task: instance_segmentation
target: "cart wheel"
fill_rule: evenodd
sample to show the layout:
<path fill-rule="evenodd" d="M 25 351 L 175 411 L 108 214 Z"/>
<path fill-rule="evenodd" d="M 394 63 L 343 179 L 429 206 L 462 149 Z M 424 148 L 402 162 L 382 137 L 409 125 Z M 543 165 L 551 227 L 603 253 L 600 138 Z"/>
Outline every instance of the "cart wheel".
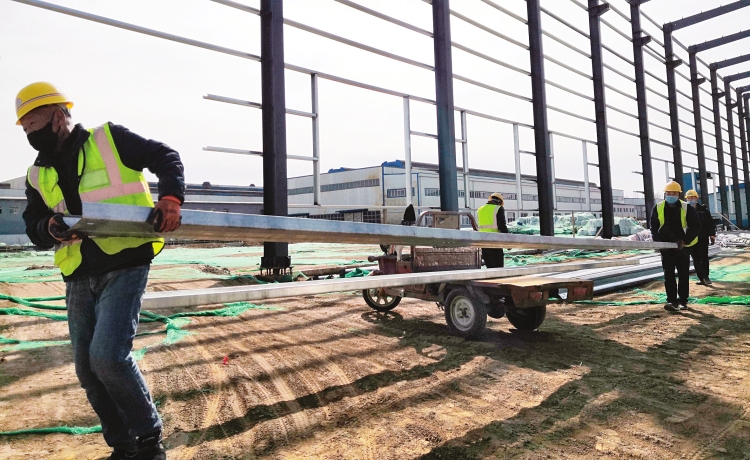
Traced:
<path fill-rule="evenodd" d="M 368 306 L 380 312 L 387 312 L 395 308 L 401 301 L 402 297 L 388 294 L 382 289 L 367 289 L 363 291 L 363 297 Z"/>
<path fill-rule="evenodd" d="M 451 291 L 448 295 L 445 301 L 445 315 L 446 321 L 453 333 L 465 338 L 472 338 L 480 336 L 484 331 L 487 320 L 487 311 L 485 305 L 479 301 L 465 289 L 460 288 Z"/>
<path fill-rule="evenodd" d="M 516 329 L 526 331 L 532 331 L 538 329 L 544 321 L 546 316 L 546 306 L 541 306 L 535 307 L 521 309 L 515 308 L 507 308 L 506 315 L 509 321 Z"/>

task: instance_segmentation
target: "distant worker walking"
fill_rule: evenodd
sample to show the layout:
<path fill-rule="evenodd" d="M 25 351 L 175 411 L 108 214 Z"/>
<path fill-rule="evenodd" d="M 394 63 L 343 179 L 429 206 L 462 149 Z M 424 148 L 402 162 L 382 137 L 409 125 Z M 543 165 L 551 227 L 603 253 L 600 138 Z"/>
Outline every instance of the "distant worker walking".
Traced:
<path fill-rule="evenodd" d="M 506 223 L 503 196 L 499 193 L 493 193 L 489 198 L 487 203 L 479 208 L 477 212 L 479 232 L 509 233 Z M 504 252 L 502 248 L 482 248 L 482 255 L 487 268 L 499 268 L 504 267 Z"/>
<path fill-rule="evenodd" d="M 83 203 L 106 203 L 155 207 L 149 220 L 159 232 L 173 231 L 180 226 L 180 209 L 185 193 L 183 167 L 178 153 L 163 143 L 145 139 L 118 125 L 108 123 L 92 129 L 72 124 L 70 110 L 74 104 L 57 88 L 49 83 L 37 82 L 22 88 L 16 99 L 17 124 L 22 126 L 29 143 L 38 153 L 35 162 L 28 170 L 26 187 L 27 207 L 23 214 L 28 236 L 35 245 L 44 248 L 55 247 L 54 264 L 60 268 L 66 285 L 66 305 L 76 375 L 101 423 L 104 439 L 113 450 L 109 460 L 124 459 L 159 460 L 167 458 L 162 439 L 162 423 L 144 379 L 131 353 L 151 261 L 163 248 L 164 240 L 157 237 L 112 237 L 92 239 L 72 233 L 63 220 L 64 215 L 81 215 Z M 146 167 L 159 178 L 159 202 L 154 206 L 149 186 L 142 172 Z"/>
<path fill-rule="evenodd" d="M 712 283 L 709 277 L 709 263 L 708 252 L 709 242 L 714 245 L 716 238 L 716 226 L 713 221 L 713 218 L 708 207 L 704 204 L 699 203 L 699 196 L 697 192 L 692 189 L 685 193 L 686 200 L 690 205 L 696 209 L 700 219 L 701 229 L 697 243 L 693 248 L 691 252 L 697 276 L 699 280 L 697 284 L 711 286 Z"/>
<path fill-rule="evenodd" d="M 660 249 L 665 281 L 664 280 L 667 302 L 663 307 L 669 311 L 678 311 L 686 309 L 689 296 L 689 270 L 691 249 L 697 244 L 701 228 L 698 214 L 694 207 L 690 206 L 679 198 L 682 191 L 681 186 L 673 180 L 664 187 L 665 200 L 657 204 L 654 208 L 651 215 L 651 228 L 654 241 L 678 243 L 678 249 Z M 679 285 L 675 279 L 675 270 L 677 270 Z"/>

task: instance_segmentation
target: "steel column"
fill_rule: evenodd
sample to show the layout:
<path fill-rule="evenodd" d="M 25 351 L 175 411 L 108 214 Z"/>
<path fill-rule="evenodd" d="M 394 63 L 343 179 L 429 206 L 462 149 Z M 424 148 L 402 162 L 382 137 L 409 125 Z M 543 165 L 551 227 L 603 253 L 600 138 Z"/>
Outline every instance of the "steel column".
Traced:
<path fill-rule="evenodd" d="M 675 68 L 682 64 L 682 60 L 675 57 L 673 49 L 672 30 L 672 24 L 665 24 L 663 31 L 664 33 L 664 43 L 666 63 L 667 79 L 667 84 L 672 142 L 674 166 L 675 175 L 674 179 L 682 186 L 683 182 L 682 176 L 683 166 L 681 146 L 681 140 L 679 128 L 679 111 L 677 96 Z"/>
<path fill-rule="evenodd" d="M 743 165 L 744 181 L 745 185 L 746 211 L 748 219 L 748 224 L 750 227 L 750 164 L 748 158 L 748 150 L 746 132 L 743 120 L 745 118 L 744 113 L 746 109 L 746 104 L 744 110 L 743 107 L 742 100 L 743 88 L 738 88 L 736 92 L 737 96 L 738 120 L 740 135 L 741 150 Z"/>
<path fill-rule="evenodd" d="M 643 52 L 643 47 L 651 41 L 651 37 L 643 33 L 640 18 L 640 2 L 634 1 L 630 4 L 633 49 L 636 85 L 636 94 L 638 110 L 639 128 L 643 182 L 646 213 L 646 228 L 650 227 L 650 214 L 655 205 L 654 183 L 651 154 L 646 83 Z"/>
<path fill-rule="evenodd" d="M 465 111 L 460 111 L 461 132 L 462 150 L 463 174 L 464 198 L 464 208 L 470 208 L 469 173 L 469 165 L 468 142 L 467 120 Z"/>
<path fill-rule="evenodd" d="M 589 169 L 589 165 L 587 146 L 588 143 L 586 141 L 582 141 L 582 150 L 584 170 L 583 169 L 584 179 L 584 190 L 587 210 L 590 212 L 592 211 L 591 197 L 590 192 Z"/>
<path fill-rule="evenodd" d="M 721 208 L 721 214 L 728 216 L 729 212 L 725 160 L 723 148 L 723 142 L 721 122 L 720 99 L 723 94 L 719 92 L 717 69 L 712 65 L 710 69 L 711 74 L 711 78 L 714 122 L 718 166 L 719 172 L 719 180 Z"/>
<path fill-rule="evenodd" d="M 554 209 L 552 183 L 552 169 L 550 152 L 544 65 L 541 18 L 540 0 L 527 0 L 527 14 L 529 37 L 529 46 L 534 122 L 537 182 L 537 189 L 539 209 L 540 234 L 546 236 L 554 236 Z"/>
<path fill-rule="evenodd" d="M 606 239 L 612 239 L 614 228 L 614 212 L 609 149 L 605 90 L 600 17 L 611 8 L 607 3 L 599 4 L 599 0 L 588 0 L 589 23 L 595 107 L 598 158 L 602 207 L 602 237 Z"/>
<path fill-rule="evenodd" d="M 708 204 L 708 189 L 705 150 L 702 122 L 702 109 L 700 101 L 700 85 L 706 82 L 704 78 L 699 77 L 697 66 L 697 53 L 691 50 L 689 54 L 690 74 L 692 93 L 693 110 L 696 138 L 696 145 L 698 161 L 700 192 L 701 199 L 704 204 Z M 695 187 L 695 179 L 693 183 Z"/>
<path fill-rule="evenodd" d="M 412 204 L 411 185 L 411 173 L 412 169 L 411 158 L 411 139 L 410 116 L 410 100 L 408 96 L 403 97 L 404 121 L 405 154 L 404 160 L 405 180 L 406 193 L 405 194 L 407 207 Z M 385 189 L 385 184 L 382 185 Z M 442 188 L 441 190 L 441 197 L 442 195 Z"/>
<path fill-rule="evenodd" d="M 742 228 L 742 213 L 740 193 L 740 184 L 737 158 L 735 133 L 733 121 L 733 109 L 730 79 L 725 79 L 724 85 L 726 112 L 727 110 L 727 120 L 729 135 L 730 157 L 732 172 L 733 186 L 734 204 L 737 222 L 737 226 Z"/>
<path fill-rule="evenodd" d="M 518 215 L 520 218 L 520 213 L 523 209 L 522 179 L 521 168 L 521 160 L 519 130 L 518 124 L 513 124 L 514 151 L 515 169 L 516 191 L 516 196 Z"/>
<path fill-rule="evenodd" d="M 264 193 L 263 198 L 265 215 L 284 216 L 288 215 L 286 125 L 283 23 L 283 0 L 261 0 L 261 68 L 262 102 L 263 162 Z M 261 260 L 261 269 L 273 270 L 273 275 L 279 275 L 283 269 L 290 268 L 291 262 L 288 253 L 288 244 L 281 242 L 265 242 L 264 247 L 264 255 Z"/>
<path fill-rule="evenodd" d="M 321 205 L 320 188 L 320 147 L 319 118 L 320 120 L 319 107 L 318 78 L 317 74 L 313 73 L 311 77 L 312 113 L 313 113 L 312 124 L 312 138 L 313 160 L 313 183 L 314 205 Z"/>
<path fill-rule="evenodd" d="M 433 35 L 435 62 L 436 101 L 438 144 L 438 156 L 441 211 L 458 211 L 458 192 L 456 160 L 456 149 L 453 88 L 452 51 L 450 25 L 450 15 L 449 0 L 432 0 L 433 20 Z"/>

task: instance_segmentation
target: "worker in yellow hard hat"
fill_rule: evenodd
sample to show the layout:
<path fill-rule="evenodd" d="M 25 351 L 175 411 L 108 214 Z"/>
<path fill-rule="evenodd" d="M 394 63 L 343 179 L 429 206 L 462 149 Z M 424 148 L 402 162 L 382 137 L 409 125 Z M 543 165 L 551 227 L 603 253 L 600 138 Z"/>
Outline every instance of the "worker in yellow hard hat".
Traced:
<path fill-rule="evenodd" d="M 156 235 L 122 238 L 89 238 L 69 228 L 63 219 L 65 215 L 82 215 L 83 203 L 103 203 L 154 207 L 150 219 L 156 232 L 174 231 L 180 224 L 180 209 L 185 193 L 183 166 L 178 153 L 163 143 L 143 138 L 121 126 L 109 122 L 90 130 L 72 122 L 72 101 L 53 84 L 38 81 L 20 89 L 15 102 L 17 121 L 37 155 L 33 165 L 28 169 L 26 185 L 27 207 L 23 214 L 28 236 L 35 245 L 47 249 L 55 248 L 55 265 L 60 268 L 66 285 L 66 303 L 70 336 L 77 377 L 101 423 L 104 439 L 113 450 L 110 459 L 138 458 L 144 460 L 166 460 L 166 452 L 162 440 L 162 423 L 144 379 L 131 353 L 151 261 L 163 248 L 164 240 Z M 159 178 L 159 201 L 154 205 L 149 185 L 142 172 L 146 167 Z"/>
<path fill-rule="evenodd" d="M 706 205 L 699 203 L 700 199 L 699 195 L 696 191 L 691 189 L 686 192 L 685 197 L 688 204 L 695 208 L 700 219 L 701 229 L 697 244 L 692 248 L 691 255 L 693 259 L 696 274 L 699 280 L 696 284 L 711 286 L 712 283 L 709 277 L 709 263 L 708 252 L 709 242 L 714 245 L 716 237 L 716 226 L 710 211 Z"/>
<path fill-rule="evenodd" d="M 479 232 L 509 233 L 506 223 L 504 207 L 504 200 L 501 193 L 494 193 L 490 195 L 487 203 L 479 208 L 477 212 Z M 482 248 L 482 256 L 487 268 L 497 268 L 504 267 L 504 252 L 502 248 Z"/>
<path fill-rule="evenodd" d="M 680 200 L 682 189 L 679 183 L 672 181 L 665 185 L 664 190 L 665 199 L 654 207 L 651 216 L 651 233 L 654 241 L 669 242 L 677 243 L 678 249 L 660 250 L 665 281 L 664 280 L 667 302 L 664 307 L 667 311 L 678 311 L 687 309 L 687 303 L 689 295 L 689 270 L 691 249 L 697 244 L 701 228 L 700 219 L 695 208 Z M 675 269 L 678 273 L 679 285 L 675 279 Z"/>

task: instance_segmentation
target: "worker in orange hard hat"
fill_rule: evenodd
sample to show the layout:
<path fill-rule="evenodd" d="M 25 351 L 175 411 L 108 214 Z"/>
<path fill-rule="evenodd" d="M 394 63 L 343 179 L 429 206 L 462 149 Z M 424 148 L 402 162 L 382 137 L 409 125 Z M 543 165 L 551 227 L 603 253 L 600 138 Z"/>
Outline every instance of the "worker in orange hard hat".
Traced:
<path fill-rule="evenodd" d="M 700 218 L 701 228 L 697 244 L 693 247 L 691 252 L 697 276 L 699 281 L 695 284 L 711 286 L 712 283 L 709 277 L 709 266 L 708 250 L 709 242 L 714 245 L 716 238 L 716 227 L 709 209 L 705 204 L 701 204 L 699 195 L 696 191 L 691 189 L 686 192 L 685 197 L 688 204 L 695 208 Z"/>
<path fill-rule="evenodd" d="M 23 214 L 28 236 L 36 246 L 55 249 L 55 265 L 60 268 L 66 285 L 66 307 L 76 375 L 101 423 L 104 439 L 113 450 L 109 460 L 125 459 L 158 460 L 167 459 L 162 439 L 162 423 L 143 377 L 131 353 L 151 261 L 163 248 L 164 240 L 157 236 L 91 239 L 70 230 L 63 219 L 65 215 L 82 215 L 83 203 L 104 203 L 141 206 L 154 208 L 151 217 L 155 233 L 175 230 L 180 225 L 180 209 L 185 193 L 183 166 L 178 153 L 163 143 L 145 139 L 121 126 L 110 123 L 91 129 L 72 123 L 71 109 L 74 103 L 53 84 L 39 81 L 22 88 L 15 99 L 17 124 L 21 126 L 37 156 L 27 175 L 26 187 L 27 207 Z M 154 205 L 149 186 L 141 171 L 147 168 L 159 178 L 159 201 Z"/>
<path fill-rule="evenodd" d="M 651 216 L 651 230 L 654 241 L 669 242 L 677 243 L 678 249 L 665 249 L 660 251 L 664 273 L 667 302 L 663 307 L 669 311 L 679 311 L 687 309 L 687 303 L 689 295 L 689 269 L 691 248 L 697 244 L 701 227 L 699 217 L 695 208 L 680 200 L 682 189 L 679 183 L 672 181 L 665 185 L 664 190 L 665 199 L 654 207 Z M 679 285 L 675 279 L 675 269 L 678 273 Z"/>
<path fill-rule="evenodd" d="M 477 219 L 480 232 L 509 233 L 506 223 L 504 207 L 504 199 L 501 193 L 494 193 L 490 195 L 487 203 L 479 208 L 477 212 Z M 482 248 L 482 257 L 487 268 L 499 268 L 504 267 L 504 252 L 502 248 Z"/>

